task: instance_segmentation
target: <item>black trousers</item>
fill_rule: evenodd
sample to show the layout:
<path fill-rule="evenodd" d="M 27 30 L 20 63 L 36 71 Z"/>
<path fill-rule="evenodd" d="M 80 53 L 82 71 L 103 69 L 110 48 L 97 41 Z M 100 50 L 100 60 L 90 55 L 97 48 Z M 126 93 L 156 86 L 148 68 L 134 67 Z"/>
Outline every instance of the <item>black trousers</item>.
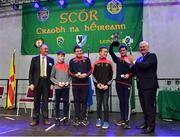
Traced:
<path fill-rule="evenodd" d="M 66 88 L 62 89 L 55 89 L 55 106 L 56 118 L 59 118 L 60 116 L 60 106 L 59 108 L 60 104 L 62 98 L 63 100 L 63 113 L 64 117 L 68 117 L 69 107 L 69 88 Z"/>
<path fill-rule="evenodd" d="M 45 78 L 40 78 L 38 85 L 34 92 L 34 104 L 33 119 L 38 120 L 39 120 L 40 112 L 40 108 L 41 106 L 42 116 L 43 114 L 43 119 L 48 119 L 48 100 L 50 89 L 50 85 L 47 79 Z"/>
<path fill-rule="evenodd" d="M 147 90 L 139 89 L 138 92 L 140 102 L 144 115 L 145 124 L 148 126 L 152 128 L 155 128 L 155 124 L 156 110 L 156 95 L 157 89 L 149 89 Z"/>
<path fill-rule="evenodd" d="M 109 107 L 108 103 L 109 97 L 109 88 L 106 90 L 101 90 L 97 88 L 96 87 L 96 92 L 97 106 L 97 118 L 103 119 L 102 118 L 102 105 L 103 103 L 104 113 L 104 121 L 107 121 L 108 123 L 109 119 Z"/>
<path fill-rule="evenodd" d="M 130 101 L 131 97 L 130 99 L 131 91 L 131 86 L 123 84 L 117 83 L 116 84 L 116 89 L 119 100 L 120 105 L 119 103 L 120 108 L 121 118 L 121 119 L 126 121 L 129 120 L 130 120 L 131 106 Z"/>
<path fill-rule="evenodd" d="M 85 85 L 81 86 L 73 86 L 72 90 L 73 92 L 74 101 L 75 107 L 75 118 L 80 120 L 81 119 L 85 119 L 87 116 L 87 107 L 88 91 L 88 85 Z"/>

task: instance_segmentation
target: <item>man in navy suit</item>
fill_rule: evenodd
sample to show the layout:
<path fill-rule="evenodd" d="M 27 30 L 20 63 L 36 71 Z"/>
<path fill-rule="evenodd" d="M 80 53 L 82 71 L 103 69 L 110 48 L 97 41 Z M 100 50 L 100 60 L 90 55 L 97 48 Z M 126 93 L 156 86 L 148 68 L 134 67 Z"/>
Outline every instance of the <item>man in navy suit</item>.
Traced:
<path fill-rule="evenodd" d="M 157 73 L 157 58 L 155 54 L 149 52 L 149 46 L 148 42 L 144 41 L 142 41 L 139 46 L 139 49 L 142 55 L 142 56 L 137 59 L 130 55 L 128 57 L 130 61 L 134 64 L 132 68 L 133 71 L 137 78 L 137 85 L 139 98 L 140 102 L 144 115 L 144 123 L 136 128 L 143 129 L 143 133 L 147 134 L 148 133 L 154 132 L 155 128 L 155 124 L 156 108 L 156 94 L 158 86 Z"/>
<path fill-rule="evenodd" d="M 53 85 L 50 79 L 51 70 L 54 64 L 54 59 L 50 58 L 52 57 L 47 56 L 48 52 L 48 48 L 47 45 L 43 44 L 40 48 L 40 55 L 36 56 L 32 58 L 29 73 L 29 79 L 30 89 L 34 91 L 34 106 L 33 119 L 31 123 L 30 124 L 31 126 L 35 126 L 39 124 L 40 106 L 41 102 L 42 104 L 42 112 L 44 123 L 45 125 L 49 125 L 50 123 L 48 120 L 48 100 L 50 89 L 53 89 Z"/>

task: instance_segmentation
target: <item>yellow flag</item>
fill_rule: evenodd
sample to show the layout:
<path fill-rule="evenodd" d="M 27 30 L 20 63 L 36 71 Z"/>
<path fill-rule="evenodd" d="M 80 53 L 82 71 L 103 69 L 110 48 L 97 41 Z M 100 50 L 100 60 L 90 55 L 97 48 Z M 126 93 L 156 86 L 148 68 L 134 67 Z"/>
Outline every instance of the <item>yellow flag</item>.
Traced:
<path fill-rule="evenodd" d="M 11 60 L 10 69 L 9 86 L 8 84 L 8 93 L 7 108 L 9 108 L 9 109 L 13 108 L 14 102 L 14 96 L 16 83 L 15 68 L 15 51 L 13 51 Z"/>

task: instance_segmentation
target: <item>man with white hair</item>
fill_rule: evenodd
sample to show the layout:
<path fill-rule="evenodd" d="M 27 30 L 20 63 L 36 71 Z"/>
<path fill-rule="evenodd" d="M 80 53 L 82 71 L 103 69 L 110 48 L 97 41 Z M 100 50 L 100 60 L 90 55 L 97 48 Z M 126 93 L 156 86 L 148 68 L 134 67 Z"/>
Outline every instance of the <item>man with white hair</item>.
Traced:
<path fill-rule="evenodd" d="M 144 115 L 144 123 L 139 126 L 136 127 L 139 129 L 143 129 L 143 133 L 147 134 L 155 131 L 155 126 L 156 106 L 156 94 L 158 86 L 157 75 L 157 58 L 155 54 L 149 52 L 149 46 L 148 42 L 144 41 L 141 41 L 139 45 L 139 49 L 142 55 L 142 56 L 136 59 L 133 56 L 129 55 L 128 57 L 130 61 L 134 64 L 132 68 L 133 73 L 136 75 L 137 79 L 137 85 L 139 98 L 140 102 Z"/>
<path fill-rule="evenodd" d="M 48 100 L 50 89 L 52 90 L 53 88 L 53 84 L 50 79 L 50 76 L 52 68 L 54 64 L 54 59 L 48 56 L 48 46 L 44 44 L 40 47 L 40 55 L 36 56 L 32 58 L 30 67 L 29 72 L 29 84 L 30 89 L 34 91 L 34 104 L 33 119 L 31 123 L 30 124 L 31 126 L 35 126 L 39 124 L 40 114 L 40 105 L 42 105 L 42 113 L 43 117 L 44 125 L 50 125 L 50 123 L 48 119 Z"/>

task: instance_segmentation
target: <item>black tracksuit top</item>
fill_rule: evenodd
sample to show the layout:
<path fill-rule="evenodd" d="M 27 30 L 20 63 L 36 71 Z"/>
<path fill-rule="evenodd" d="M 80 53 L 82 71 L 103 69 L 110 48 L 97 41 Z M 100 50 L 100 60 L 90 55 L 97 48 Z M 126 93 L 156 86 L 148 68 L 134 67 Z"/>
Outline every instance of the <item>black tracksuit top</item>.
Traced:
<path fill-rule="evenodd" d="M 106 85 L 110 85 L 112 81 L 113 75 L 113 67 L 112 62 L 108 60 L 105 58 L 99 58 L 98 60 L 94 62 L 93 67 L 93 79 L 96 85 L 96 83 L 101 83 Z"/>

